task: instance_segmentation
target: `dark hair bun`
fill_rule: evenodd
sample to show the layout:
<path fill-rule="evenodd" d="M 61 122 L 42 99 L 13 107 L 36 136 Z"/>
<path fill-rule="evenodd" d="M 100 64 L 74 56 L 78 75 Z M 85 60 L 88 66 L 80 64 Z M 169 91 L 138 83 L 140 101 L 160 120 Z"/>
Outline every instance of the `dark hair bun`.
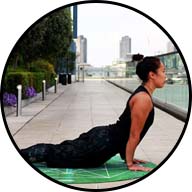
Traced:
<path fill-rule="evenodd" d="M 132 60 L 135 61 L 141 61 L 143 59 L 144 55 L 139 54 L 135 54 L 132 56 Z"/>
<path fill-rule="evenodd" d="M 153 71 L 152 72 L 156 73 L 157 70 L 160 66 L 160 59 L 156 57 L 144 57 L 144 59 L 138 63 L 136 69 L 136 73 L 140 79 L 144 82 L 147 82 L 148 80 L 148 78 L 149 72 Z"/>

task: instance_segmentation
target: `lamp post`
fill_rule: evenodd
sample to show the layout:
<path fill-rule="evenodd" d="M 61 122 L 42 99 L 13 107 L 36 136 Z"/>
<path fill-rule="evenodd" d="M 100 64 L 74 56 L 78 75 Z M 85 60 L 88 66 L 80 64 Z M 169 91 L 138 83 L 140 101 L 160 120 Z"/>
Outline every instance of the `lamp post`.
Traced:
<path fill-rule="evenodd" d="M 46 80 L 43 80 L 42 83 L 42 101 L 46 100 L 45 99 L 46 91 Z"/>
<path fill-rule="evenodd" d="M 22 85 L 18 85 L 17 88 L 18 91 L 17 104 L 16 116 L 20 116 L 22 113 Z"/>
<path fill-rule="evenodd" d="M 58 79 L 59 78 L 55 77 L 55 87 L 54 92 L 57 93 L 57 83 Z"/>

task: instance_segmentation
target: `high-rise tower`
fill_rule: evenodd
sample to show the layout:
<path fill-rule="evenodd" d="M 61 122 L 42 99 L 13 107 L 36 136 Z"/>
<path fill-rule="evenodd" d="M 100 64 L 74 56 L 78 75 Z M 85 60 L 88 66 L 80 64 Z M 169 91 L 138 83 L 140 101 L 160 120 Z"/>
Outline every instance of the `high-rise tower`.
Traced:
<path fill-rule="evenodd" d="M 78 36 L 78 37 L 76 41 L 76 43 L 77 51 L 76 49 L 77 53 L 76 51 L 77 55 L 77 62 L 78 64 L 83 63 L 87 63 L 87 39 L 82 35 Z"/>
<path fill-rule="evenodd" d="M 120 58 L 123 59 L 127 59 L 127 55 L 131 53 L 131 38 L 128 36 L 124 36 L 120 41 Z"/>

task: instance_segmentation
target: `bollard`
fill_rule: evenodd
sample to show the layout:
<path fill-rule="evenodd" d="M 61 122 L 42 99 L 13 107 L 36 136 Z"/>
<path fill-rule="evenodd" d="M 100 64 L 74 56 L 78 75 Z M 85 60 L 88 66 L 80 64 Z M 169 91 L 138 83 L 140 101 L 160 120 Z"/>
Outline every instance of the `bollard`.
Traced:
<path fill-rule="evenodd" d="M 63 76 L 63 85 L 67 85 L 68 80 L 66 79 L 68 78 L 66 73 L 64 73 Z"/>
<path fill-rule="evenodd" d="M 58 78 L 56 76 L 55 81 L 55 87 L 54 92 L 57 93 L 57 82 Z"/>
<path fill-rule="evenodd" d="M 46 93 L 46 81 L 44 79 L 42 82 L 42 101 L 46 100 L 45 99 Z"/>
<path fill-rule="evenodd" d="M 18 92 L 17 101 L 17 105 L 16 116 L 20 116 L 22 113 L 22 85 L 18 85 L 17 88 Z"/>
<path fill-rule="evenodd" d="M 68 73 L 68 84 L 71 84 L 72 82 L 72 74 L 70 73 Z"/>

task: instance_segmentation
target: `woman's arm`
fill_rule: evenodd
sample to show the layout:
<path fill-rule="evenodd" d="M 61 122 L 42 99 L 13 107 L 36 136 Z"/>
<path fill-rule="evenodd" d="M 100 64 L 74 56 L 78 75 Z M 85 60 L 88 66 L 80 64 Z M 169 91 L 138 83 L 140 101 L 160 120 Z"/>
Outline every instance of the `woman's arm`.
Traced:
<path fill-rule="evenodd" d="M 138 170 L 147 171 L 149 170 L 144 167 L 142 167 L 137 164 L 134 164 L 134 154 L 137 146 L 140 140 L 140 135 L 142 131 L 147 118 L 152 108 L 152 104 L 151 99 L 148 94 L 144 93 L 139 93 L 133 97 L 130 102 L 131 116 L 131 123 L 130 134 L 128 142 L 126 148 L 126 161 L 127 165 L 130 170 Z"/>

